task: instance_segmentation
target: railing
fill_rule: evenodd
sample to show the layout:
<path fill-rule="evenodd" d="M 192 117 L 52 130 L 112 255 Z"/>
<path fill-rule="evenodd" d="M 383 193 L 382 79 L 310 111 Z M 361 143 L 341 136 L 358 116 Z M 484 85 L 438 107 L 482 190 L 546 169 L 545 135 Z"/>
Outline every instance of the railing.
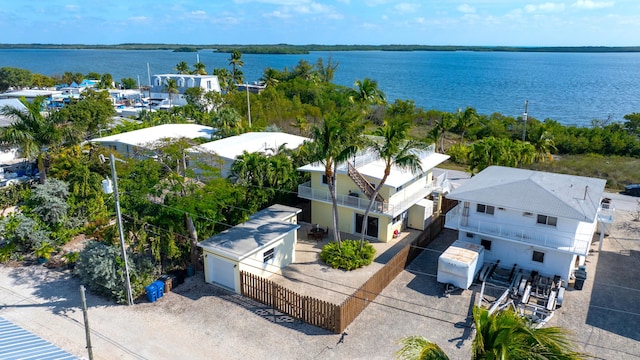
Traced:
<path fill-rule="evenodd" d="M 613 223 L 614 219 L 615 211 L 615 207 L 609 204 L 605 204 L 603 203 L 599 209 L 597 214 L 598 220 L 599 222 L 608 223 Z"/>
<path fill-rule="evenodd" d="M 556 230 L 543 230 L 538 227 L 508 224 L 474 220 L 467 218 L 466 223 L 462 221 L 462 203 L 446 214 L 446 227 L 452 229 L 460 230 L 502 238 L 506 240 L 521 242 L 568 252 L 580 255 L 586 255 L 591 241 L 592 234 L 582 233 L 575 233 Z"/>
<path fill-rule="evenodd" d="M 433 185 L 429 184 L 425 184 L 425 186 L 421 187 L 410 193 L 404 191 L 394 194 L 388 203 L 384 202 L 374 201 L 372 212 L 380 213 L 395 217 L 414 205 L 419 200 L 430 194 L 433 189 Z M 310 181 L 298 186 L 298 196 L 305 199 L 319 201 L 327 203 L 332 203 L 331 195 L 329 191 L 315 189 L 310 186 Z M 352 195 L 336 194 L 338 205 L 362 210 L 366 210 L 369 205 L 369 199 L 357 197 Z"/>

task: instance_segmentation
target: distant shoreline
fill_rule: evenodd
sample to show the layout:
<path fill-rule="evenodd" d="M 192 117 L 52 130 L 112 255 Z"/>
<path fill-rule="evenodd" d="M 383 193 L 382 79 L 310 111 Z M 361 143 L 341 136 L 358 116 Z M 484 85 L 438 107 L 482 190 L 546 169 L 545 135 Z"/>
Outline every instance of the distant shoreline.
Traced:
<path fill-rule="evenodd" d="M 445 46 L 423 45 L 297 45 L 282 44 L 262 45 L 225 45 L 161 44 L 124 43 L 126 44 L 108 45 L 64 44 L 0 44 L 0 49 L 72 49 L 111 50 L 167 50 L 181 52 L 195 52 L 204 50 L 216 52 L 227 53 L 237 50 L 246 54 L 307 54 L 314 51 L 463 51 L 486 52 L 552 52 L 575 53 L 611 53 L 640 52 L 640 46 L 613 47 L 603 46 L 564 46 L 542 47 L 538 46 L 530 47 L 500 46 Z"/>

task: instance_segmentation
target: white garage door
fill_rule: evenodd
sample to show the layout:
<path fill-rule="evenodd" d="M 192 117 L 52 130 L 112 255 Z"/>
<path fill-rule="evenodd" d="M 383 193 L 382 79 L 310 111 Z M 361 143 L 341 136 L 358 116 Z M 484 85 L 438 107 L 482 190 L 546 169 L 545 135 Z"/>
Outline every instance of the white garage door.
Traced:
<path fill-rule="evenodd" d="M 209 279 L 214 283 L 221 285 L 230 289 L 235 290 L 235 263 L 231 262 L 210 254 L 207 255 L 208 263 Z"/>

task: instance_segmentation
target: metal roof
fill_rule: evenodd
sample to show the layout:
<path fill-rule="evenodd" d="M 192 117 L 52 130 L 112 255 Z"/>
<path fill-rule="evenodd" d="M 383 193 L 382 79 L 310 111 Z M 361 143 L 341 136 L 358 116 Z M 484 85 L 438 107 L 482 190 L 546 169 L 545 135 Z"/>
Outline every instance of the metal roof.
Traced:
<path fill-rule="evenodd" d="M 581 221 L 594 221 L 596 216 L 607 180 L 594 178 L 497 166 L 490 166 L 468 180 L 464 184 L 446 196 L 451 199 L 489 205 L 539 214 L 575 219 Z"/>
<path fill-rule="evenodd" d="M 216 130 L 212 127 L 194 124 L 164 124 L 156 126 L 127 132 L 100 138 L 92 139 L 91 142 L 103 143 L 104 142 L 110 142 L 126 144 L 135 146 L 139 146 L 167 138 L 181 138 L 183 137 L 191 139 L 200 138 L 206 138 L 210 139 Z"/>
<path fill-rule="evenodd" d="M 203 150 L 214 153 L 219 156 L 230 160 L 234 160 L 245 151 L 249 153 L 260 152 L 272 154 L 283 144 L 288 149 L 296 149 L 306 141 L 311 140 L 305 137 L 279 132 L 250 132 L 239 135 L 225 138 L 202 144 L 192 148 L 188 151 L 199 152 Z"/>
<path fill-rule="evenodd" d="M 19 327 L 5 319 L 0 317 L 0 359 L 6 360 L 17 359 L 25 360 L 30 359 L 46 360 L 51 359 L 59 360 L 70 359 L 78 359 L 76 357 L 50 343 Z"/>
<path fill-rule="evenodd" d="M 350 161 L 356 164 L 356 168 L 359 173 L 372 179 L 380 180 L 384 176 L 385 164 L 384 159 L 374 158 L 373 151 L 366 151 L 357 155 L 355 161 Z M 396 166 L 392 166 L 390 174 L 385 183 L 385 186 L 396 188 L 409 182 L 418 177 L 419 174 L 415 174 L 408 170 L 402 169 Z M 442 163 L 448 159 L 448 155 L 438 153 L 432 150 L 417 152 L 421 160 L 422 172 L 426 172 Z M 298 171 L 312 172 L 320 172 L 324 173 L 325 169 L 321 162 L 308 164 L 298 168 Z M 338 168 L 338 173 L 347 174 L 347 169 L 346 164 L 341 164 Z"/>
<path fill-rule="evenodd" d="M 209 251 L 223 254 L 235 260 L 239 261 L 254 253 L 259 249 L 266 247 L 274 243 L 293 230 L 300 229 L 299 225 L 294 223 L 284 222 L 283 220 L 298 214 L 303 210 L 297 208 L 276 204 L 251 215 L 248 221 L 215 235 L 208 239 L 198 243 L 198 246 Z"/>

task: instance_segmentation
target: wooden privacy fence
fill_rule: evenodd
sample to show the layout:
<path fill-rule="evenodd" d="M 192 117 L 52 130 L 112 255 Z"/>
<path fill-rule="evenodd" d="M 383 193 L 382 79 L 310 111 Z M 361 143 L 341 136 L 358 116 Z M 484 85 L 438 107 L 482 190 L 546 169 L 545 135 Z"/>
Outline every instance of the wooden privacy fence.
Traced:
<path fill-rule="evenodd" d="M 337 333 L 342 333 L 346 328 L 382 291 L 406 266 L 422 252 L 444 228 L 445 218 L 444 214 L 456 205 L 456 201 L 444 199 L 442 215 L 435 218 L 429 226 L 413 241 L 402 249 L 359 288 L 345 300 L 342 304 L 338 305 L 309 296 L 301 295 L 274 282 L 244 271 L 240 272 L 241 290 L 243 295 L 272 307 L 276 310 L 312 325 Z"/>

